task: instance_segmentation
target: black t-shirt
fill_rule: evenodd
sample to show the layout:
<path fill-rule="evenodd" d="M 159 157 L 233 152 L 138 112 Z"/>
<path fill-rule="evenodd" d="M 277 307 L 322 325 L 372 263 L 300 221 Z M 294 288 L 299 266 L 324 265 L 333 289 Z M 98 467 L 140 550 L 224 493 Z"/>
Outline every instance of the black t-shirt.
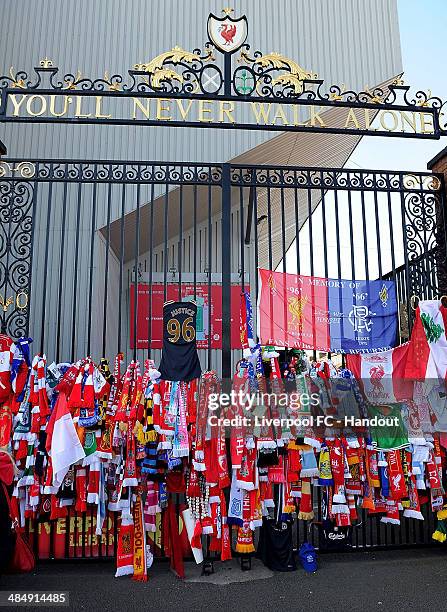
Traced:
<path fill-rule="evenodd" d="M 197 352 L 196 341 L 196 327 L 197 305 L 192 302 L 166 302 L 163 307 L 163 344 L 162 357 L 159 369 L 162 380 L 177 381 L 189 381 L 201 377 L 201 368 Z"/>
<path fill-rule="evenodd" d="M 296 570 L 296 560 L 293 549 L 292 530 L 292 523 L 288 521 L 280 521 L 278 522 L 264 518 L 262 526 L 260 530 L 260 538 L 257 551 L 257 555 L 268 568 L 275 571 L 292 571 Z"/>

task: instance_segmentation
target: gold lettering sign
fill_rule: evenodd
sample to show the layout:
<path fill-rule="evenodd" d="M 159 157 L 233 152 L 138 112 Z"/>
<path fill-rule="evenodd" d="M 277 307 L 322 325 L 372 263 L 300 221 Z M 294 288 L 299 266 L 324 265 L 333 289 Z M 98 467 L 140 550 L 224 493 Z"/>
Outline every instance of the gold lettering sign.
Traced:
<path fill-rule="evenodd" d="M 70 90 L 70 95 L 59 93 L 48 95 L 16 93 L 8 93 L 6 115 L 19 120 L 46 118 L 57 120 L 81 119 L 93 123 L 98 120 L 104 122 L 117 120 L 142 123 L 146 122 L 165 124 L 215 125 L 230 124 L 236 127 L 256 126 L 280 130 L 300 130 L 319 131 L 328 128 L 338 133 L 361 132 L 367 134 L 405 133 L 409 135 L 436 136 L 434 110 L 406 110 L 383 108 L 342 107 L 337 114 L 325 114 L 326 105 L 315 105 L 304 102 L 285 102 L 207 99 L 196 97 L 189 98 L 134 96 L 113 97 L 98 95 L 92 96 L 74 93 Z M 336 121 L 327 117 L 335 117 Z"/>

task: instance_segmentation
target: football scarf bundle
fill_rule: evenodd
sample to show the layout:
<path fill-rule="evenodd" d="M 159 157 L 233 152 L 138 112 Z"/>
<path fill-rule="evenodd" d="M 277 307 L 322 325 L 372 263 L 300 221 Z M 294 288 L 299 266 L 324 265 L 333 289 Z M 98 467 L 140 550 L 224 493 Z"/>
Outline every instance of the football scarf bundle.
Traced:
<path fill-rule="evenodd" d="M 220 384 L 214 371 L 207 371 L 202 374 L 199 384 L 198 403 L 196 418 L 196 435 L 194 457 L 194 468 L 198 471 L 203 471 L 206 469 L 205 460 L 205 442 L 207 427 L 207 422 L 210 404 L 210 395 L 219 391 Z"/>
<path fill-rule="evenodd" d="M 0 334 L 0 404 L 1 404 L 7 401 L 11 392 L 11 364 L 13 356 L 13 341 L 6 334 Z"/>
<path fill-rule="evenodd" d="M 70 410 L 78 419 L 78 423 L 80 427 L 90 427 L 96 425 L 99 417 L 95 402 L 95 396 L 93 380 L 93 363 L 89 362 L 79 370 L 76 381 L 70 394 L 68 406 Z"/>
<path fill-rule="evenodd" d="M 47 418 L 50 413 L 45 382 L 45 370 L 46 360 L 45 356 L 43 357 L 36 356 L 33 361 L 32 366 L 32 370 L 30 386 L 31 422 L 31 432 L 37 434 L 41 428 L 45 426 Z"/>
<path fill-rule="evenodd" d="M 11 406 L 13 413 L 17 413 L 19 407 L 24 397 L 25 390 L 31 368 L 30 345 L 32 338 L 26 337 L 22 337 L 14 343 L 12 354 L 12 359 L 10 363 L 10 383 L 13 396 L 12 406 Z"/>
<path fill-rule="evenodd" d="M 186 414 L 187 408 L 186 404 L 187 400 L 187 383 L 181 382 L 176 386 L 174 401 L 176 405 L 175 423 L 175 427 L 172 452 L 174 457 L 188 457 L 189 453 L 189 441 L 187 427 L 187 418 Z M 173 383 L 174 386 L 177 383 Z"/>
<path fill-rule="evenodd" d="M 293 517 L 310 522 L 322 494 L 327 506 L 327 519 L 333 528 L 348 529 L 358 518 L 357 508 L 366 510 L 362 518 L 376 515 L 382 522 L 397 526 L 402 516 L 420 521 L 431 510 L 438 513 L 438 528 L 433 537 L 443 542 L 446 517 L 445 476 L 447 433 L 438 430 L 443 408 L 433 411 L 425 395 L 425 382 L 415 382 L 413 398 L 389 405 L 370 405 L 351 374 L 345 370 L 334 371 L 330 362 L 322 362 L 313 370 L 314 379 L 299 373 L 296 358 L 288 356 L 287 379 L 282 377 L 282 353 L 269 346 L 261 358 L 260 346 L 255 347 L 247 323 L 248 306 L 243 295 L 246 335 L 247 359 L 238 363 L 234 380 L 232 405 L 215 416 L 242 417 L 231 429 L 228 456 L 224 425 L 209 422 L 210 410 L 216 407 L 212 394 L 219 395 L 221 382 L 214 371 L 203 373 L 198 387 L 195 381 L 161 380 L 153 362 L 146 360 L 142 377 L 138 362 L 131 362 L 121 377 L 122 355 L 117 355 L 112 375 L 105 359 L 97 366 L 89 357 L 72 364 L 46 364 L 45 357 L 26 358 L 26 341 L 23 350 L 8 344 L 9 399 L 16 402 L 13 434 L 11 430 L 12 412 L 8 404 L 0 405 L 0 430 L 13 451 L 18 470 L 14 494 L 20 508 L 20 520 L 53 520 L 64 517 L 77 525 L 83 512 L 95 521 L 97 537 L 110 535 L 109 526 L 117 519 L 117 576 L 129 574 L 142 581 L 147 580 L 148 557 L 146 539 L 149 534 L 154 555 L 168 555 L 178 576 L 184 575 L 183 557 L 191 554 L 188 541 L 197 562 L 203 561 L 202 545 L 207 537 L 208 548 L 223 560 L 231 558 L 230 526 L 237 528 L 236 551 L 250 555 L 255 549 L 255 533 L 263 518 L 289 521 Z M 241 420 L 247 413 L 247 392 L 280 394 L 295 387 L 305 393 L 315 392 L 317 382 L 320 402 L 312 414 L 324 414 L 340 407 L 334 389 L 343 394 L 348 388 L 353 414 L 398 417 L 398 429 L 371 429 L 371 433 L 354 427 L 340 434 L 339 430 L 320 427 L 316 430 L 307 424 L 290 430 L 265 425 L 264 430 L 250 431 Z M 264 399 L 266 417 L 278 417 L 277 405 Z M 310 415 L 300 404 L 286 407 L 289 415 Z M 179 506 L 176 495 L 186 494 L 188 508 Z M 344 413 L 352 409 L 344 404 Z"/>

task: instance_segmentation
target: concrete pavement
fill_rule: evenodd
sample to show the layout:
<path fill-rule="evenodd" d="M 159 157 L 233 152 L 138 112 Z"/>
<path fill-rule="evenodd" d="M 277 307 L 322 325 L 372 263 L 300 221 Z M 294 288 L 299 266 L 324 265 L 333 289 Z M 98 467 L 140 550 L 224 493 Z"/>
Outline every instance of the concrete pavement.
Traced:
<path fill-rule="evenodd" d="M 42 563 L 32 575 L 6 576 L 0 580 L 0 590 L 66 590 L 70 592 L 70 610 L 102 611 L 129 610 L 165 612 L 179 609 L 215 612 L 222 611 L 230 612 L 323 611 L 331 608 L 355 611 L 381 611 L 411 609 L 412 612 L 447 609 L 447 594 L 445 583 L 447 564 L 447 547 L 440 546 L 435 548 L 361 553 L 329 554 L 320 556 L 318 573 L 307 575 L 300 567 L 298 571 L 284 574 L 270 572 L 259 563 L 255 563 L 250 582 L 238 582 L 238 577 L 246 581 L 248 573 L 239 574 L 239 567 L 216 564 L 216 575 L 198 580 L 199 569 L 191 563 L 187 563 L 187 574 L 193 581 L 181 581 L 172 575 L 166 562 L 155 562 L 147 583 L 137 583 L 126 577 L 114 579 L 114 565 L 110 562 L 81 561 L 66 563 Z M 219 581 L 227 584 L 214 584 Z"/>

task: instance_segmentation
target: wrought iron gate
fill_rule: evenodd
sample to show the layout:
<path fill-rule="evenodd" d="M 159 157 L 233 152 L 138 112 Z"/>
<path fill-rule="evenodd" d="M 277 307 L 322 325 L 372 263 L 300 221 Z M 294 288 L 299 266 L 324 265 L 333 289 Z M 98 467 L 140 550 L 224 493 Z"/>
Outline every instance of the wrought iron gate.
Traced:
<path fill-rule="evenodd" d="M 254 303 L 258 292 L 256 268 L 261 267 L 316 276 L 353 279 L 396 279 L 401 318 L 398 342 L 407 339 L 411 321 L 410 296 L 425 298 L 438 296 L 437 268 L 446 263 L 445 198 L 443 176 L 426 173 L 217 164 L 3 159 L 0 163 L 0 207 L 2 220 L 0 258 L 0 297 L 2 301 L 2 329 L 14 337 L 30 333 L 34 340 L 33 351 L 45 352 L 49 360 L 73 360 L 87 354 L 97 358 L 123 352 L 127 358 L 159 357 L 160 339 L 155 337 L 154 316 L 157 301 L 186 292 L 206 303 L 200 354 L 203 366 L 215 368 L 225 377 L 230 377 L 239 354 L 236 337 L 239 287 L 250 287 Z"/>
<path fill-rule="evenodd" d="M 15 337 L 29 333 L 34 339 L 33 352 L 45 352 L 49 361 L 71 361 L 86 355 L 112 358 L 119 351 L 128 359 L 159 358 L 160 345 L 153 322 L 157 305 L 167 297 L 189 294 L 209 305 L 204 311 L 200 356 L 203 367 L 216 369 L 225 378 L 230 378 L 241 351 L 237 347 L 240 288 L 250 287 L 254 302 L 258 292 L 257 267 L 316 276 L 355 279 L 395 279 L 400 309 L 399 343 L 407 339 L 411 325 L 411 295 L 429 299 L 439 295 L 437 268 L 446 264 L 445 196 L 443 176 L 425 173 L 219 164 L 4 159 L 0 161 L 0 212 L 2 221 L 0 251 L 0 296 L 2 300 L 2 330 Z M 113 555 L 116 527 L 108 515 L 105 541 L 85 540 L 86 525 L 95 521 L 88 513 L 80 519 L 70 516 L 53 523 L 29 526 L 49 531 L 51 556 L 77 557 Z M 354 532 L 355 548 L 411 545 L 430 542 L 430 519 L 416 528 L 409 519 L 397 533 L 371 519 Z M 55 552 L 57 530 L 65 534 L 62 552 Z M 307 525 L 301 522 L 295 537 L 302 541 Z M 74 545 L 69 534 L 70 521 L 74 521 Z M 320 511 L 319 499 L 314 500 L 316 512 Z"/>

